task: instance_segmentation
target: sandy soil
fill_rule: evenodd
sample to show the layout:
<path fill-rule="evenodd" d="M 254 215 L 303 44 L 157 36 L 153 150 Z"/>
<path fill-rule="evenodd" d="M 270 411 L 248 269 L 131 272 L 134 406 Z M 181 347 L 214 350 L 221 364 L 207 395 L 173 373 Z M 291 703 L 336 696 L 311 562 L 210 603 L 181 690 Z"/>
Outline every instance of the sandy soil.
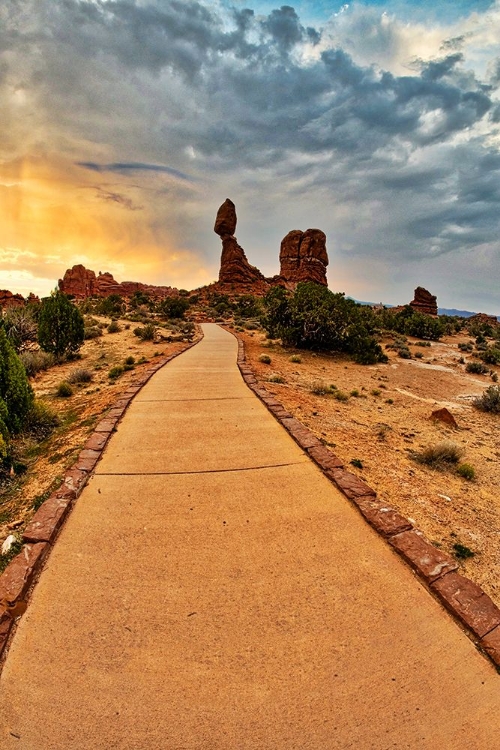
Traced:
<path fill-rule="evenodd" d="M 28 471 L 13 480 L 8 487 L 3 487 L 0 496 L 0 543 L 11 533 L 19 534 L 38 506 L 60 482 L 65 470 L 74 463 L 83 445 L 96 424 L 142 370 L 158 356 L 184 350 L 188 344 L 184 342 L 142 341 L 132 333 L 139 324 L 120 320 L 121 331 L 110 334 L 104 328 L 102 337 L 86 341 L 80 351 L 81 359 L 56 366 L 38 374 L 31 382 L 36 395 L 48 403 L 59 415 L 61 424 L 45 442 L 38 444 L 28 441 L 16 448 L 20 459 L 28 464 Z M 92 372 L 92 381 L 87 384 L 73 386 L 74 394 L 68 398 L 57 397 L 56 391 L 58 384 L 67 379 L 75 368 L 84 368 Z M 107 375 L 113 366 L 123 364 L 125 359 L 131 356 L 138 362 L 144 357 L 146 361 L 125 372 L 117 380 L 111 380 Z M 109 323 L 109 319 L 94 316 L 98 320 Z"/>
<path fill-rule="evenodd" d="M 422 351 L 422 359 L 403 360 L 393 351 L 386 350 L 390 359 L 387 365 L 366 366 L 356 365 L 343 356 L 332 356 L 283 348 L 279 342 L 268 342 L 260 331 L 240 334 L 245 341 L 248 358 L 258 378 L 288 409 L 341 457 L 348 468 L 369 483 L 383 499 L 415 522 L 435 545 L 452 554 L 454 544 L 461 543 L 474 552 L 474 557 L 459 562 L 464 574 L 477 582 L 500 604 L 500 497 L 498 493 L 500 446 L 500 418 L 473 408 L 470 401 L 492 383 L 490 375 L 471 375 L 466 373 L 457 344 L 471 339 L 461 334 L 446 338 L 428 348 L 414 346 L 415 339 L 408 339 L 412 353 Z M 439 471 L 420 464 L 411 458 L 412 453 L 445 440 L 451 440 L 463 449 L 463 461 L 474 466 L 476 477 L 472 482 L 460 477 L 451 469 Z M 329 395 L 313 395 L 311 385 L 316 381 L 324 381 L 347 393 L 357 389 L 359 396 L 352 396 L 343 404 Z M 457 419 L 458 430 L 430 419 L 430 412 L 445 405 Z M 263 364 L 258 359 L 264 352 L 271 357 L 271 364 Z M 284 383 L 269 382 L 269 377 L 282 376 Z M 357 458 L 364 468 L 357 468 L 349 463 Z M 290 356 L 300 355 L 301 363 L 290 362 Z"/>

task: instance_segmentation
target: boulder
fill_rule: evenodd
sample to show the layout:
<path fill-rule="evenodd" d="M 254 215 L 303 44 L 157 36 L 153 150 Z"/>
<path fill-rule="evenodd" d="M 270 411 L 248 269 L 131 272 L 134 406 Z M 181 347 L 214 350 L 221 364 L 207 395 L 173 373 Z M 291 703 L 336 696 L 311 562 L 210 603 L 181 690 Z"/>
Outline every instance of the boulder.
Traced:
<path fill-rule="evenodd" d="M 215 233 L 222 237 L 225 235 L 234 235 L 236 227 L 237 221 L 235 206 L 235 204 L 228 198 L 220 207 L 217 213 L 214 229 Z"/>
<path fill-rule="evenodd" d="M 424 288 L 419 286 L 414 290 L 414 299 L 409 304 L 414 310 L 425 314 L 434 315 L 438 314 L 437 298 Z"/>
<path fill-rule="evenodd" d="M 443 408 L 432 411 L 430 419 L 440 421 L 456 429 L 458 425 L 454 417 L 451 413 L 447 408 Z"/>

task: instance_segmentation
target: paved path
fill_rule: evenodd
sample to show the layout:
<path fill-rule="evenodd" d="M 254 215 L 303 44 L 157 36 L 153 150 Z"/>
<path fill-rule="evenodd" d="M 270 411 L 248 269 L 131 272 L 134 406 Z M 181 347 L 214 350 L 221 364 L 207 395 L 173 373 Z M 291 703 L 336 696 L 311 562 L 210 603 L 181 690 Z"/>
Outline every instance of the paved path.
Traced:
<path fill-rule="evenodd" d="M 236 367 L 236 341 L 215 325 L 205 325 L 205 340 L 158 372 L 132 403 L 56 544 L 13 641 L 0 684 L 0 748 L 30 750 L 248 750 L 447 749 L 490 750 L 500 747 L 500 676 L 397 557 L 302 452 L 244 384 Z"/>

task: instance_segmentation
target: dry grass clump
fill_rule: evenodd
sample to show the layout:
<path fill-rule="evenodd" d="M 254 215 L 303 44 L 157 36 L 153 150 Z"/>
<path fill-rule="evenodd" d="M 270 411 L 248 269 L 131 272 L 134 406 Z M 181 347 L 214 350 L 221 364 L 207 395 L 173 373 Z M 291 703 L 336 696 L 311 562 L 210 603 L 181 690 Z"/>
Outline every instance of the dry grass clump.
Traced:
<path fill-rule="evenodd" d="M 443 468 L 447 465 L 454 465 L 458 463 L 463 454 L 462 448 L 452 441 L 442 441 L 444 442 L 429 446 L 419 453 L 414 453 L 412 457 L 417 461 L 432 468 Z"/>
<path fill-rule="evenodd" d="M 81 367 L 78 367 L 71 371 L 67 379 L 70 384 L 83 384 L 91 382 L 93 377 L 93 373 L 89 369 Z"/>

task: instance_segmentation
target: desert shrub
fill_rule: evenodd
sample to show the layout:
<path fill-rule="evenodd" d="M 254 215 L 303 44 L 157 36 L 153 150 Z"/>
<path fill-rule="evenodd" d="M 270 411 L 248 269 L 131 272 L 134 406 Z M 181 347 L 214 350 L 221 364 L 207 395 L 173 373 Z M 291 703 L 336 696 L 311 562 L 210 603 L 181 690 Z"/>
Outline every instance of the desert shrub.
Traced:
<path fill-rule="evenodd" d="M 260 327 L 259 322 L 250 320 L 246 322 L 245 321 L 244 326 L 246 329 L 251 331 L 258 330 Z"/>
<path fill-rule="evenodd" d="M 468 480 L 473 480 L 475 477 L 475 471 L 474 467 L 470 464 L 466 463 L 463 463 L 457 466 L 457 474 L 464 478 Z"/>
<path fill-rule="evenodd" d="M 55 364 L 55 356 L 42 350 L 32 351 L 28 350 L 20 353 L 20 359 L 24 367 L 28 377 L 32 377 L 41 371 L 45 371 Z"/>
<path fill-rule="evenodd" d="M 438 340 L 446 331 L 449 326 L 446 320 L 421 313 L 415 311 L 410 305 L 406 305 L 400 310 L 396 312 L 384 309 L 377 312 L 376 315 L 380 326 L 385 329 L 427 340 Z"/>
<path fill-rule="evenodd" d="M 68 377 L 68 382 L 71 384 L 83 384 L 88 383 L 92 381 L 93 375 L 89 369 L 81 367 L 78 367 L 71 371 Z"/>
<path fill-rule="evenodd" d="M 281 384 L 285 383 L 286 381 L 284 377 L 276 373 L 272 374 L 267 378 L 268 382 L 276 383 Z"/>
<path fill-rule="evenodd" d="M 472 361 L 467 363 L 465 369 L 467 373 L 484 374 L 488 373 L 489 370 L 490 369 L 483 364 L 479 362 Z"/>
<path fill-rule="evenodd" d="M 371 391 L 371 395 L 375 397 L 376 397 L 380 396 L 381 392 L 381 390 L 379 389 L 372 389 Z"/>
<path fill-rule="evenodd" d="M 462 351 L 467 352 L 471 352 L 473 349 L 473 344 L 470 342 L 463 342 L 458 344 L 458 348 Z"/>
<path fill-rule="evenodd" d="M 242 318 L 260 318 L 263 311 L 262 300 L 258 297 L 251 295 L 242 295 L 234 299 L 233 307 L 235 316 Z"/>
<path fill-rule="evenodd" d="M 109 333 L 116 333 L 121 331 L 121 328 L 117 320 L 112 320 L 110 324 L 108 325 L 107 329 Z"/>
<path fill-rule="evenodd" d="M 316 395 L 326 395 L 327 393 L 331 393 L 331 389 L 329 385 L 325 381 L 319 380 L 314 380 L 310 386 L 310 392 Z"/>
<path fill-rule="evenodd" d="M 69 382 L 65 381 L 61 381 L 56 390 L 56 394 L 58 397 L 67 398 L 73 396 L 73 389 Z"/>
<path fill-rule="evenodd" d="M 347 402 L 349 398 L 349 395 L 341 390 L 336 389 L 331 391 L 333 398 L 341 402 Z"/>
<path fill-rule="evenodd" d="M 5 314 L 4 321 L 5 330 L 8 338 L 18 353 L 23 351 L 32 344 L 37 341 L 37 334 L 38 328 L 34 310 L 32 305 L 25 305 L 21 307 L 9 308 Z"/>
<path fill-rule="evenodd" d="M 500 414 L 500 386 L 496 385 L 492 385 L 485 390 L 482 395 L 476 398 L 472 401 L 472 405 L 476 408 L 480 410 L 497 414 Z"/>
<path fill-rule="evenodd" d="M 39 317 L 38 332 L 38 342 L 43 350 L 52 353 L 57 357 L 74 354 L 79 350 L 84 340 L 84 321 L 79 309 L 74 306 L 66 295 L 60 292 L 56 292 L 42 301 Z"/>
<path fill-rule="evenodd" d="M 418 462 L 429 466 L 433 468 L 441 468 L 446 465 L 457 464 L 461 457 L 463 452 L 461 448 L 455 443 L 451 441 L 444 441 L 435 445 L 429 446 L 419 453 L 414 453 L 412 457 Z"/>
<path fill-rule="evenodd" d="M 373 335 L 375 329 L 373 313 L 370 309 L 356 304 L 353 300 L 347 299 L 343 293 L 333 293 L 326 287 L 310 282 L 303 282 L 298 284 L 293 295 L 280 287 L 273 287 L 264 298 L 265 312 L 262 323 L 272 338 L 281 338 L 285 345 L 306 349 L 347 352 L 357 361 L 367 365 L 388 360 Z"/>
<path fill-rule="evenodd" d="M 363 464 L 361 460 L 359 459 L 355 458 L 350 461 L 350 463 L 351 465 L 359 469 L 363 469 Z"/>
<path fill-rule="evenodd" d="M 259 361 L 262 363 L 267 364 L 271 364 L 271 358 L 269 355 L 263 354 L 259 356 Z"/>
<path fill-rule="evenodd" d="M 8 432 L 17 433 L 22 429 L 26 416 L 33 402 L 33 392 L 29 382 L 27 374 L 21 360 L 7 337 L 4 327 L 0 325 L 0 399 L 5 407 L 0 414 L 0 418 Z"/>
<path fill-rule="evenodd" d="M 293 363 L 301 363 L 302 361 L 301 357 L 298 355 L 292 355 L 291 357 L 290 355 L 289 361 Z"/>
<path fill-rule="evenodd" d="M 135 328 L 134 333 L 138 338 L 144 341 L 149 340 L 154 340 L 156 333 L 156 328 L 154 324 L 149 323 L 141 327 Z"/>
<path fill-rule="evenodd" d="M 358 398 L 360 395 L 359 390 L 355 389 L 354 389 L 350 391 L 350 396 L 353 397 Z"/>
<path fill-rule="evenodd" d="M 498 382 L 498 374 L 494 372 L 491 374 L 491 378 L 494 383 Z"/>
<path fill-rule="evenodd" d="M 486 364 L 492 365 L 496 365 L 500 364 L 500 349 L 494 348 L 488 348 L 479 355 L 481 360 Z"/>
<path fill-rule="evenodd" d="M 112 294 L 107 297 L 97 300 L 93 307 L 95 314 L 98 314 L 111 317 L 115 315 L 120 316 L 125 312 L 126 304 L 120 295 L 116 294 Z"/>
<path fill-rule="evenodd" d="M 109 379 L 114 380 L 121 376 L 124 372 L 124 367 L 121 365 L 117 365 L 113 367 L 109 371 L 108 375 Z"/>
<path fill-rule="evenodd" d="M 415 346 L 426 347 L 430 347 L 431 345 L 429 341 L 417 341 L 416 343 L 415 341 Z"/>
<path fill-rule="evenodd" d="M 423 353 L 420 351 L 418 351 L 414 353 L 415 358 L 419 359 L 423 358 Z"/>
<path fill-rule="evenodd" d="M 103 336 L 102 329 L 98 326 L 85 326 L 84 329 L 84 340 L 88 340 Z"/>
<path fill-rule="evenodd" d="M 179 319 L 183 319 L 187 310 L 190 308 L 190 302 L 186 297 L 182 296 L 167 297 L 158 305 L 158 309 L 161 314 L 168 318 Z"/>
<path fill-rule="evenodd" d="M 40 399 L 35 399 L 26 416 L 25 428 L 27 432 L 34 436 L 39 440 L 43 440 L 60 424 L 60 420 L 56 412 L 44 401 Z"/>
<path fill-rule="evenodd" d="M 455 543 L 453 546 L 453 552 L 455 557 L 462 560 L 470 558 L 474 556 L 475 554 L 471 549 L 464 545 L 460 543 Z"/>
<path fill-rule="evenodd" d="M 125 359 L 124 364 L 129 365 L 134 365 L 135 363 L 135 359 L 133 356 L 129 356 Z"/>

